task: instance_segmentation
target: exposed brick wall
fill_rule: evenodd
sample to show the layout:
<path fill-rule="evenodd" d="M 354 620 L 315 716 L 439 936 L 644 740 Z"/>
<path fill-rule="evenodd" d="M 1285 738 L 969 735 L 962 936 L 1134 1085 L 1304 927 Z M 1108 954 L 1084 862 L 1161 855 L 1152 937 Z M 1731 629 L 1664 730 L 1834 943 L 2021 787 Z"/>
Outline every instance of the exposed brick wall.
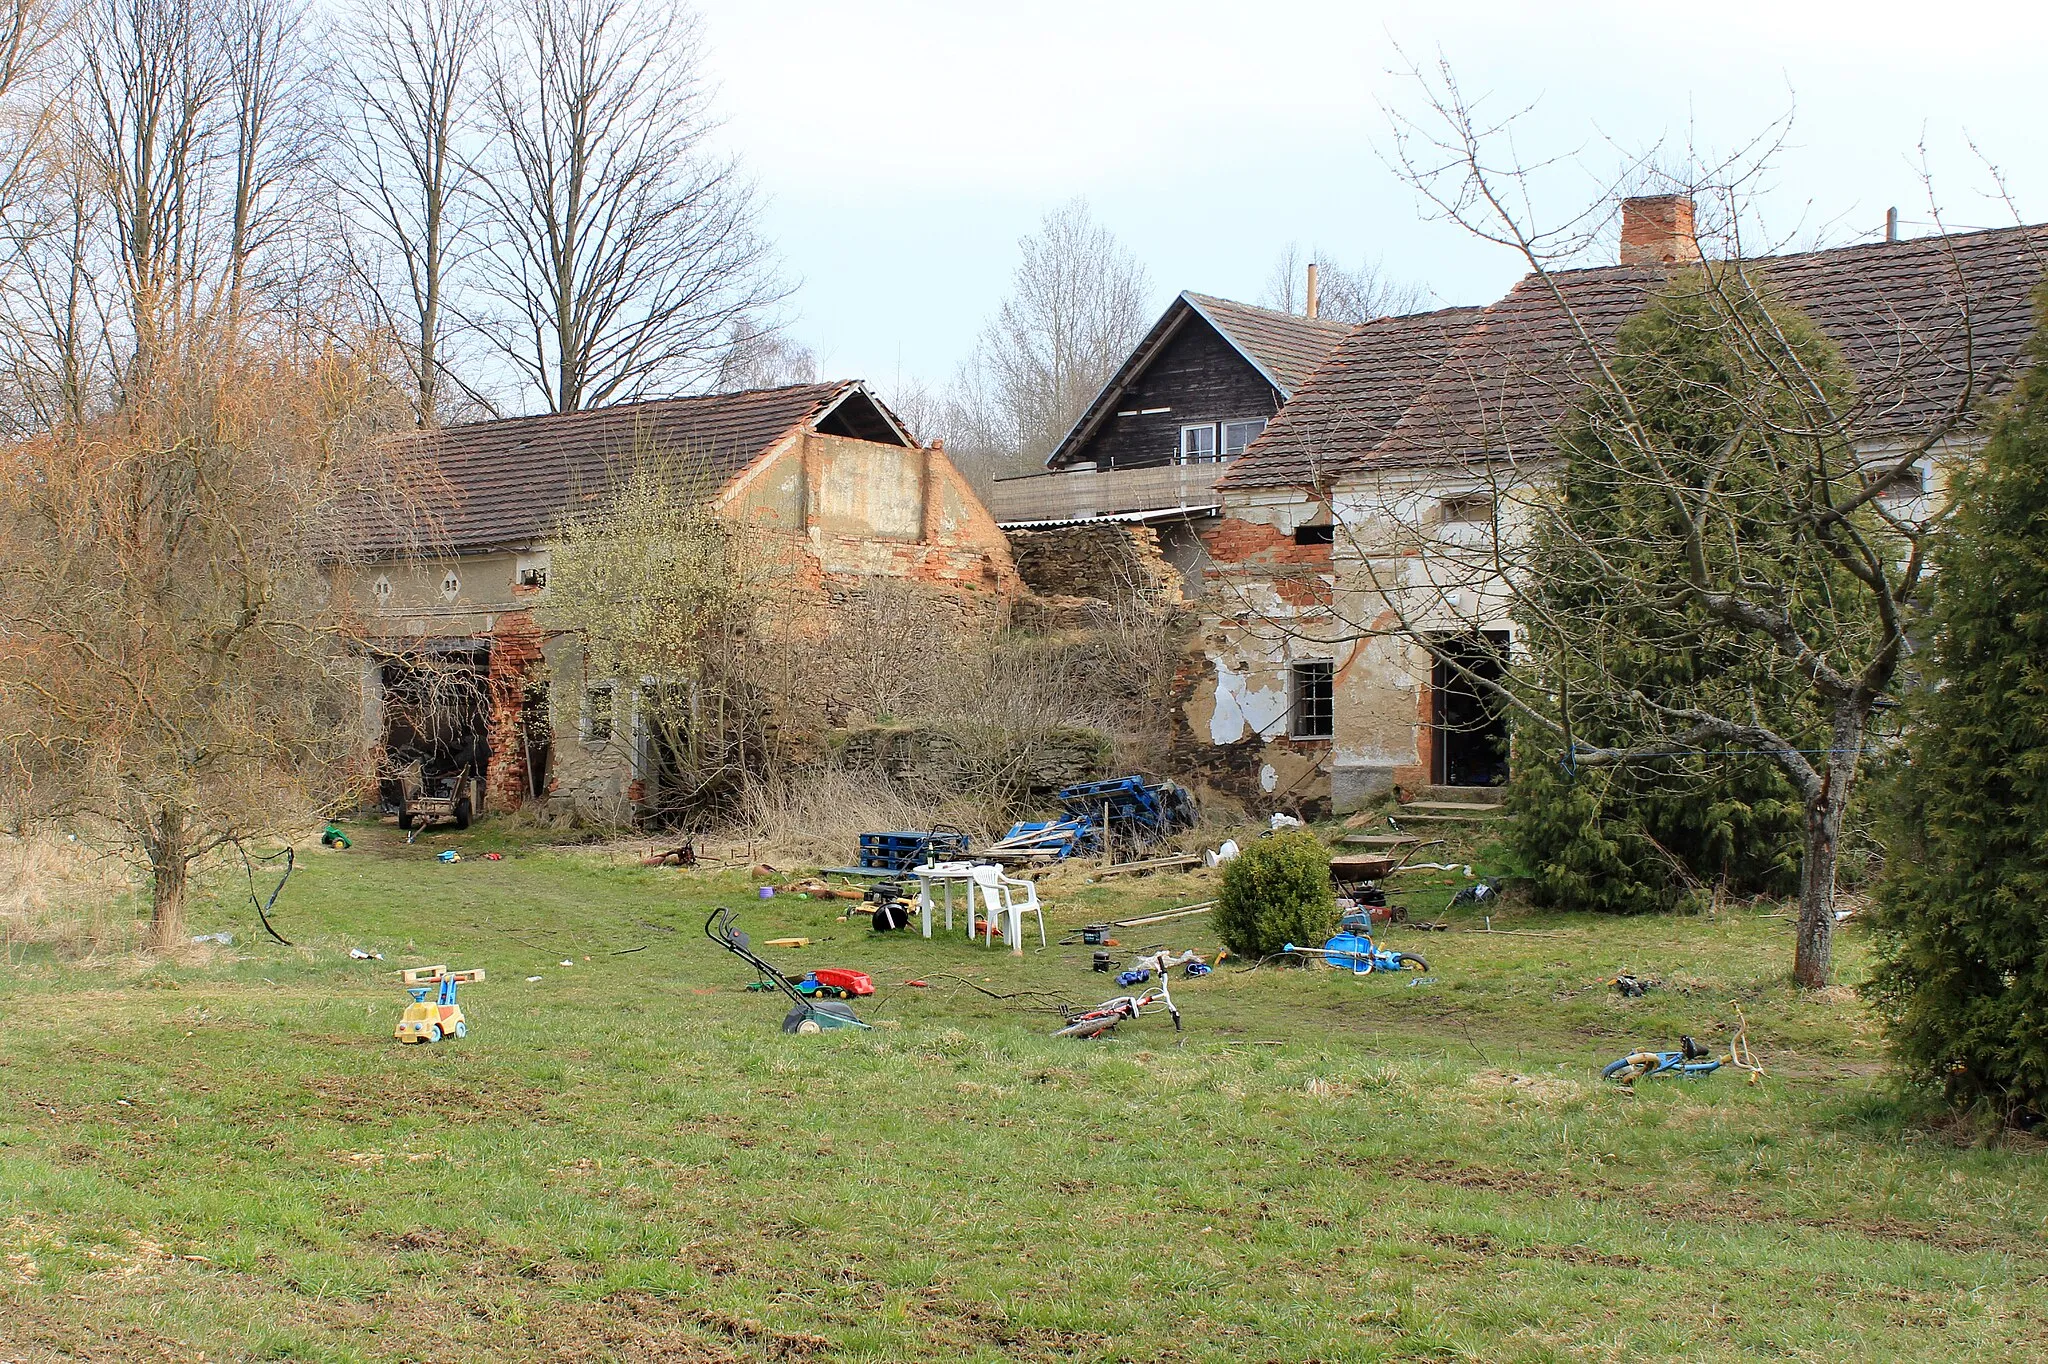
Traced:
<path fill-rule="evenodd" d="M 1177 601 L 1182 597 L 1180 575 L 1162 553 L 1157 531 L 1148 526 L 1125 523 L 1092 523 L 1069 526 L 1013 530 L 1007 533 L 1017 568 L 1026 586 L 1042 596 L 1113 599 L 1136 591 L 1150 598 Z"/>
<path fill-rule="evenodd" d="M 523 705 L 526 687 L 542 673 L 544 636 L 527 611 L 500 614 L 491 635 L 489 674 L 490 710 L 487 737 L 491 755 L 486 781 L 486 806 L 499 810 L 517 807 L 529 798 L 530 788 L 522 726 Z"/>

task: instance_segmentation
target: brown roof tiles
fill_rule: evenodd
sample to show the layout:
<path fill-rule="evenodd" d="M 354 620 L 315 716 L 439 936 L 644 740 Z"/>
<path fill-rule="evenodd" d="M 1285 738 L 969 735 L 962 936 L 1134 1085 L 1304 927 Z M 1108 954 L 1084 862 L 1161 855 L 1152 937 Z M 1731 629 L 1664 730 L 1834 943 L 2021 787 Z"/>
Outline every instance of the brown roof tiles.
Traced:
<path fill-rule="evenodd" d="M 1526 276 L 1504 298 L 1482 311 L 1456 310 L 1373 323 L 1341 345 L 1224 480 L 1224 487 L 1313 486 L 1363 469 L 1547 456 L 1555 423 L 1577 402 L 1594 360 L 1669 276 L 1663 268 L 1631 265 Z M 2010 384 L 2033 326 L 2032 301 L 2048 263 L 2048 226 L 2029 226 L 1794 254 L 1748 262 L 1774 297 L 1805 312 L 1842 350 L 1858 382 L 1858 405 L 1849 422 L 1860 439 L 1881 441 L 1930 432 L 1961 405 L 1978 410 Z M 1396 420 L 1388 414 L 1397 401 L 1406 401 Z"/>
<path fill-rule="evenodd" d="M 568 414 L 547 414 L 451 426 L 413 437 L 422 466 L 423 520 L 434 528 L 423 537 L 433 549 L 456 551 L 530 545 L 544 538 L 561 514 L 605 489 L 638 452 L 656 450 L 682 457 L 710 494 L 791 433 L 821 418 L 861 386 L 852 380 L 620 404 Z"/>

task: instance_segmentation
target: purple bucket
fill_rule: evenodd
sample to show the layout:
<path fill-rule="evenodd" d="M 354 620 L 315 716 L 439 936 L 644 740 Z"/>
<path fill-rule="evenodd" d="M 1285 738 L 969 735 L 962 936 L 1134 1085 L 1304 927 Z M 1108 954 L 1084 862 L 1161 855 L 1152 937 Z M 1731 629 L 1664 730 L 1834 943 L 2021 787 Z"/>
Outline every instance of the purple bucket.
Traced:
<path fill-rule="evenodd" d="M 759 899 L 765 900 L 772 899 L 775 894 L 775 887 L 764 885 L 759 888 L 757 893 Z"/>

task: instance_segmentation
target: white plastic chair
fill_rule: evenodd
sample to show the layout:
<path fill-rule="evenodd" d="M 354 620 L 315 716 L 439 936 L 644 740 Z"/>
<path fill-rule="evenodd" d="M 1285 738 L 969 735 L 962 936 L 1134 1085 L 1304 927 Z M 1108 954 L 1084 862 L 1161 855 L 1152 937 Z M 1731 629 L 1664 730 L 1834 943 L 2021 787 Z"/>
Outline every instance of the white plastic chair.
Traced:
<path fill-rule="evenodd" d="M 1027 911 L 1037 918 L 1042 947 L 1046 945 L 1046 932 L 1034 882 L 1010 878 L 996 865 L 977 865 L 972 872 L 972 883 L 980 891 L 986 910 L 985 945 L 991 944 L 999 915 L 1003 917 L 1005 940 L 1015 954 L 1022 954 L 1022 916 Z"/>

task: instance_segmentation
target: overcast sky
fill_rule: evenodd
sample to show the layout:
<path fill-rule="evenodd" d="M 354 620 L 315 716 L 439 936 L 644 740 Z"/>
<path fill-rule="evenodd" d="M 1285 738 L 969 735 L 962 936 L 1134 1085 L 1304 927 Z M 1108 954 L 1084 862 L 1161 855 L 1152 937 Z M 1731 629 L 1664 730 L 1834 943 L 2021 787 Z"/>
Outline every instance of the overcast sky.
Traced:
<path fill-rule="evenodd" d="M 864 377 L 889 392 L 901 377 L 945 381 L 1004 292 L 1020 238 L 1052 207 L 1078 194 L 1150 270 L 1157 307 L 1184 288 L 1255 302 L 1277 254 L 1292 239 L 1341 263 L 1372 259 L 1444 304 L 1490 301 L 1520 272 L 1516 258 L 1432 220 L 1377 156 L 1388 145 L 1382 104 L 1416 105 L 1401 58 L 1449 59 L 1466 91 L 1502 111 L 1534 104 L 1519 138 L 1528 155 L 1577 153 L 1593 172 L 1553 184 L 1559 204 L 1658 139 L 1725 152 L 1796 106 L 1793 129 L 1759 206 L 1773 234 L 1829 244 L 1876 235 L 1893 204 L 1916 235 L 1930 215 L 1918 168 L 1924 139 L 1945 218 L 1955 225 L 2012 222 L 1984 164 L 1996 164 L 2029 221 L 2048 216 L 2048 160 L 2042 68 L 2048 11 L 2035 4 L 1608 3 L 1403 5 L 1342 0 L 1045 0 L 1001 7 L 946 0 L 699 0 L 728 135 L 769 197 L 767 224 L 793 280 L 792 332 L 817 352 L 823 377 Z"/>

